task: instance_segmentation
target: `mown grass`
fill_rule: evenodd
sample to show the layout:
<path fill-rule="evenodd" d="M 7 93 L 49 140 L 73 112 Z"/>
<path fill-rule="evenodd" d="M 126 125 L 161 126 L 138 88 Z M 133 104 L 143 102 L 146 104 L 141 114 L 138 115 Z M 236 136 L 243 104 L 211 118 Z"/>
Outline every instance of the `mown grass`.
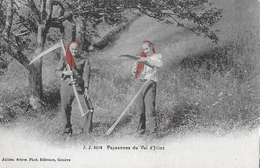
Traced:
<path fill-rule="evenodd" d="M 182 60 L 178 63 L 170 63 L 168 74 L 165 70 L 163 78 L 167 79 L 167 83 L 161 84 L 162 93 L 159 99 L 164 100 L 158 102 L 159 107 L 167 107 L 166 109 L 162 108 L 161 113 L 164 125 L 163 129 L 173 129 L 172 131 L 177 132 L 187 130 L 200 130 L 208 131 L 204 128 L 214 128 L 213 133 L 226 132 L 243 128 L 251 129 L 257 126 L 256 120 L 259 116 L 259 89 L 258 85 L 259 79 L 259 62 L 257 45 L 259 44 L 258 39 L 247 34 L 247 38 L 240 39 L 216 48 L 194 55 L 190 55 Z M 248 49 L 248 46 L 255 48 L 253 49 Z M 174 89 L 164 89 L 170 87 Z"/>

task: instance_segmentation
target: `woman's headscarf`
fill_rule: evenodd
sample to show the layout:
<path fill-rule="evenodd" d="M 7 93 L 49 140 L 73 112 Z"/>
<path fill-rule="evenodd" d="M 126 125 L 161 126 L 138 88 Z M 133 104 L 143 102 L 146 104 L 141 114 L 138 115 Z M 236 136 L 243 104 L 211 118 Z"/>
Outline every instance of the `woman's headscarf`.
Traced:
<path fill-rule="evenodd" d="M 81 43 L 77 41 L 73 41 L 71 42 L 70 42 L 67 48 L 66 53 L 65 59 L 67 63 L 70 67 L 74 69 L 75 67 L 75 63 L 74 58 L 71 53 L 69 49 L 69 48 L 72 43 L 76 43 L 80 46 L 78 47 L 81 47 Z"/>
<path fill-rule="evenodd" d="M 144 63 L 140 62 L 139 62 L 137 66 L 135 77 L 136 79 L 138 75 L 141 71 L 144 65 Z M 143 43 L 147 43 L 151 44 L 153 52 L 154 53 L 156 54 L 154 47 L 152 43 L 153 42 L 147 41 L 143 41 Z M 147 57 L 147 56 L 143 51 L 140 56 L 143 57 Z"/>

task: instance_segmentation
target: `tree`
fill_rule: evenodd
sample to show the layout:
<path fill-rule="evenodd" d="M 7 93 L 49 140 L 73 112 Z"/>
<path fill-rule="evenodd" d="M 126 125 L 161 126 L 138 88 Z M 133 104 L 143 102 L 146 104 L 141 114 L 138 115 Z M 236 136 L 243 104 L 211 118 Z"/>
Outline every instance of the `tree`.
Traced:
<path fill-rule="evenodd" d="M 61 3 L 57 1 L 50 1 L 47 13 L 47 0 L 41 0 L 39 6 L 40 4 L 40 9 L 38 9 L 34 1 L 35 0 L 21 1 L 16 1 L 21 4 L 19 6 L 14 0 L 10 1 L 6 1 L 7 9 L 1 19 L 7 21 L 5 23 L 1 24 L 1 28 L 3 28 L 3 32 L 1 32 L 1 36 L 3 40 L 1 44 L 1 53 L 7 53 L 15 59 L 25 67 L 29 72 L 30 98 L 30 104 L 35 108 L 39 108 L 43 95 L 42 90 L 42 59 L 40 59 L 33 64 L 32 66 L 28 66 L 30 62 L 28 58 L 25 54 L 29 47 L 29 42 L 32 41 L 24 36 L 31 35 L 36 36 L 36 45 L 35 56 L 43 51 L 46 40 L 46 36 L 50 28 L 53 27 L 63 29 L 62 23 L 66 20 L 71 20 L 72 14 L 68 13 L 64 14 L 64 10 L 60 11 L 60 17 L 52 17 L 53 11 L 53 6 L 60 6 L 63 10 L 63 7 Z M 26 7 L 33 13 L 29 13 L 22 15 L 18 11 L 21 5 Z M 3 0 L 1 0 L 1 11 L 3 11 L 4 5 Z M 15 18 L 15 24 L 19 25 L 13 29 L 12 28 L 14 22 Z M 13 7 L 15 3 L 16 7 Z M 17 30 L 14 33 L 13 30 Z"/>
<path fill-rule="evenodd" d="M 122 23 L 128 21 L 127 12 L 140 13 L 153 18 L 162 23 L 171 24 L 186 28 L 198 35 L 202 34 L 216 43 L 218 39 L 215 32 L 209 29 L 221 18 L 221 10 L 214 7 L 206 0 L 118 0 L 59 0 L 0 0 L 0 26 L 1 28 L 0 35 L 2 39 L 0 46 L 0 55 L 7 54 L 14 58 L 28 70 L 29 75 L 30 103 L 35 108 L 39 107 L 43 98 L 42 85 L 42 58 L 35 62 L 32 66 L 28 66 L 30 61 L 27 55 L 29 51 L 35 50 L 35 56 L 43 51 L 46 41 L 47 34 L 50 32 L 50 28 L 59 28 L 62 38 L 64 38 L 64 27 L 63 23 L 67 20 L 72 26 L 72 40 L 76 39 L 76 20 L 81 20 L 81 34 L 80 39 L 83 43 L 83 47 L 91 44 L 91 37 L 98 33 L 96 28 L 100 23 L 105 22 L 111 25 L 117 25 Z M 194 24 L 185 24 L 181 22 L 187 20 Z M 86 40 L 86 33 L 90 38 Z M 98 44 L 93 45 L 99 48 Z M 54 11 L 54 7 L 59 9 Z"/>

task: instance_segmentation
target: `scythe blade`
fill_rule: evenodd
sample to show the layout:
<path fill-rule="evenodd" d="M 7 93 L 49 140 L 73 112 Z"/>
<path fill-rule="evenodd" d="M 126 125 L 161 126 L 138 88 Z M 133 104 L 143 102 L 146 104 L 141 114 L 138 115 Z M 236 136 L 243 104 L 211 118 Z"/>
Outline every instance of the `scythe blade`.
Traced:
<path fill-rule="evenodd" d="M 46 50 L 42 52 L 33 59 L 29 64 L 30 65 L 35 61 L 41 57 L 56 49 L 62 46 L 61 40 L 60 42 L 59 42 L 53 46 Z"/>
<path fill-rule="evenodd" d="M 117 56 L 119 57 L 123 57 L 135 60 L 137 60 L 141 58 L 140 56 L 136 56 L 125 54 L 123 55 Z"/>
<path fill-rule="evenodd" d="M 136 56 L 126 54 L 118 56 L 118 57 L 122 58 L 123 57 L 131 59 L 136 61 L 140 59 L 141 57 L 140 56 Z M 147 62 L 149 61 L 143 61 L 141 62 L 150 67 L 152 66 Z"/>

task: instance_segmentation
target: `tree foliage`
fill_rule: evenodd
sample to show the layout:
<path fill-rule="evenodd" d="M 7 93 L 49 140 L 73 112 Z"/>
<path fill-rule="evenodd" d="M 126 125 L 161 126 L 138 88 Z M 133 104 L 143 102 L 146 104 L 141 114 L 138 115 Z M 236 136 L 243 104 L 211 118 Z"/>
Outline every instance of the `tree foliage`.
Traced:
<path fill-rule="evenodd" d="M 123 14 L 126 9 L 137 9 L 133 12 L 139 11 L 139 12 L 157 20 L 158 21 L 165 24 L 175 24 L 178 26 L 183 27 L 199 35 L 203 34 L 205 37 L 210 38 L 213 42 L 217 42 L 218 38 L 215 31 L 209 29 L 215 24 L 215 23 L 219 21 L 222 16 L 222 9 L 218 9 L 212 5 L 214 4 L 207 1 L 209 0 L 81 0 L 67 6 L 66 10 L 71 11 L 75 17 L 81 16 L 87 19 L 94 24 L 94 26 L 100 23 L 105 22 L 112 25 L 119 24 L 129 19 Z"/>
<path fill-rule="evenodd" d="M 116 25 L 128 20 L 125 10 L 129 9 L 133 12 L 139 12 L 153 18 L 162 23 L 167 24 L 174 24 L 188 29 L 198 35 L 205 35 L 205 37 L 210 38 L 213 42 L 217 42 L 218 38 L 215 31 L 211 30 L 210 27 L 220 20 L 222 10 L 213 6 L 213 3 L 209 3 L 208 0 L 82 0 L 68 1 L 64 0 L 58 1 L 49 1 L 49 8 L 41 13 L 39 8 L 42 7 L 40 3 L 42 1 L 24 0 L 16 0 L 8 1 L 0 0 L 0 19 L 1 35 L 6 27 L 6 20 L 8 5 L 13 1 L 13 11 L 14 17 L 12 30 L 8 39 L 10 45 L 20 52 L 27 50 L 32 50 L 31 44 L 30 35 L 35 36 L 37 35 L 38 28 L 38 24 L 44 21 L 50 22 L 47 26 L 46 31 L 48 31 L 50 27 L 59 27 L 61 23 L 67 19 L 70 21 L 81 17 L 91 23 L 91 27 L 87 30 L 89 35 L 94 37 L 96 28 L 97 25 L 104 22 L 111 25 Z M 57 6 L 60 8 L 53 11 L 53 6 Z M 1 52 L 5 52 L 6 48 L 1 47 Z M 56 14 L 56 18 L 51 16 Z M 64 17 L 65 12 L 68 14 Z"/>

